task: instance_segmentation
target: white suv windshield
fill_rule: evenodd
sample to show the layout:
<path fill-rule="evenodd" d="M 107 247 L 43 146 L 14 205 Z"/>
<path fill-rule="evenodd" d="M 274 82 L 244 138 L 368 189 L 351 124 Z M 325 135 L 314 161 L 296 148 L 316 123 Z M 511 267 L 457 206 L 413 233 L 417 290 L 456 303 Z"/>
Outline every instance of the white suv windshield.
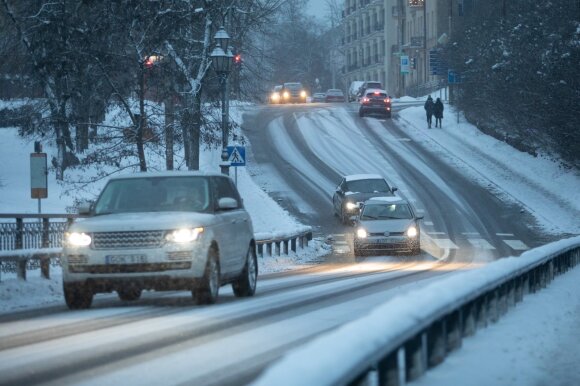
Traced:
<path fill-rule="evenodd" d="M 108 183 L 95 205 L 95 214 L 99 215 L 115 213 L 138 212 L 156 212 L 175 211 L 206 212 L 210 206 L 209 181 L 208 177 L 193 177 L 167 177 L 133 178 L 113 180 Z"/>

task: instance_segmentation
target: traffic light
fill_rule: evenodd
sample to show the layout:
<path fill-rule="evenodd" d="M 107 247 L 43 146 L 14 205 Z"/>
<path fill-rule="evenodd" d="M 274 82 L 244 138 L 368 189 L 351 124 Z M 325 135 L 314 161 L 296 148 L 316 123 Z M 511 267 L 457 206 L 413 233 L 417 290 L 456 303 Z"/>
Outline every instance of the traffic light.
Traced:
<path fill-rule="evenodd" d="M 411 69 L 415 69 L 417 68 L 416 66 L 417 62 L 416 64 L 416 59 L 417 58 L 413 57 L 411 59 L 410 65 Z"/>

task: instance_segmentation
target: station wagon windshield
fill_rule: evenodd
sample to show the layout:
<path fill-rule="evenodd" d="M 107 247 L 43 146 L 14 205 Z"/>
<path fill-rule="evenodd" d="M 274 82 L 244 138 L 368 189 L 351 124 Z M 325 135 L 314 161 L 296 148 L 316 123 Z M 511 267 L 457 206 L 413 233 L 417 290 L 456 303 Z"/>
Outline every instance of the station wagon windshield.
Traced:
<path fill-rule="evenodd" d="M 413 218 L 409 206 L 406 204 L 372 204 L 364 206 L 361 216 L 361 220 L 384 219 L 409 219 Z"/>

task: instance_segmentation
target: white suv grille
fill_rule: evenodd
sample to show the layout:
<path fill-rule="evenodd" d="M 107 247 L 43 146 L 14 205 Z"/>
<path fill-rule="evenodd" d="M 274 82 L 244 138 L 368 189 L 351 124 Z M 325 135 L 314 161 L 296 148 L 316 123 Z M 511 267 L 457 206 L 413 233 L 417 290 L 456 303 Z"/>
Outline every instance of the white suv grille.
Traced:
<path fill-rule="evenodd" d="M 164 231 L 134 231 L 130 232 L 105 232 L 93 233 L 93 249 L 106 249 L 129 248 L 155 248 L 160 247 L 163 243 L 163 239 Z"/>

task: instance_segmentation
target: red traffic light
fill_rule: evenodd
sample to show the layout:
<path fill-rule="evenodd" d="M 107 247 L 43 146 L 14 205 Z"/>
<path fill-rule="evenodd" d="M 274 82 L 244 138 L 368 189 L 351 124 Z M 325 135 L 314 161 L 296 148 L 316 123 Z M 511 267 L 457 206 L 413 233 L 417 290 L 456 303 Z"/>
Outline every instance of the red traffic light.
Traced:
<path fill-rule="evenodd" d="M 242 63 L 242 59 L 241 54 L 236 54 L 234 57 L 234 63 L 236 64 L 240 64 Z"/>

